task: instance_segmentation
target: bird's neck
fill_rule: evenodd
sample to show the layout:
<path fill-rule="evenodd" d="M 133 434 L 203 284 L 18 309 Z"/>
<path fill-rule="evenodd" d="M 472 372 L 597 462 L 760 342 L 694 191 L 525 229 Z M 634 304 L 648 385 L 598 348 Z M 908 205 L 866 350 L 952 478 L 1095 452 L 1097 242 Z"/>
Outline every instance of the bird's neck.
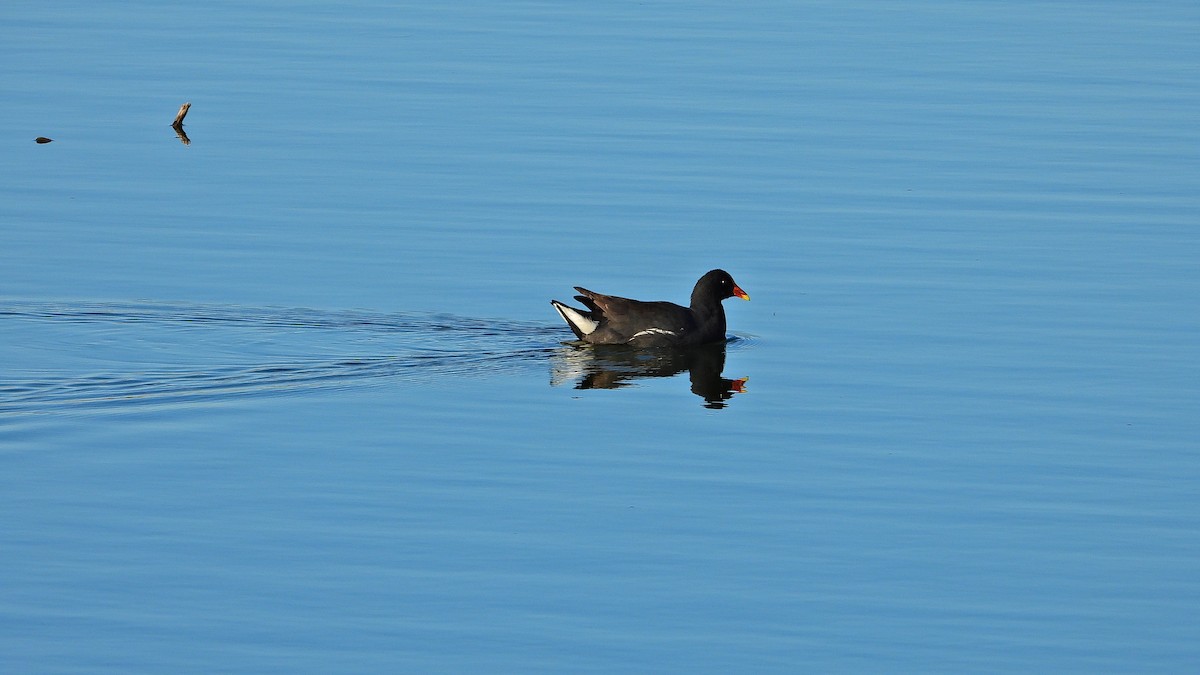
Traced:
<path fill-rule="evenodd" d="M 715 321 L 719 322 L 723 330 L 725 323 L 725 314 L 723 310 L 723 304 L 719 301 L 714 301 L 710 298 L 698 298 L 693 296 L 691 304 L 691 308 L 700 323 L 709 323 Z"/>

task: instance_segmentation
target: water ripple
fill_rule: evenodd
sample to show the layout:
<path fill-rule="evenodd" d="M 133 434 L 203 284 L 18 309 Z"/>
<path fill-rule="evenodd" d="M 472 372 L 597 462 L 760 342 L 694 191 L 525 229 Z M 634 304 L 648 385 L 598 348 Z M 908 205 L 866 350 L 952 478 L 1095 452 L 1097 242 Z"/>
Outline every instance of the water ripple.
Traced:
<path fill-rule="evenodd" d="M 376 380 L 401 378 L 430 380 L 445 376 L 510 372 L 542 363 L 563 336 L 560 328 L 540 323 L 505 321 L 436 314 L 382 313 L 155 303 L 64 303 L 0 302 L 0 413 L 58 412 L 119 406 L 137 406 L 297 392 L 318 388 L 357 386 Z"/>

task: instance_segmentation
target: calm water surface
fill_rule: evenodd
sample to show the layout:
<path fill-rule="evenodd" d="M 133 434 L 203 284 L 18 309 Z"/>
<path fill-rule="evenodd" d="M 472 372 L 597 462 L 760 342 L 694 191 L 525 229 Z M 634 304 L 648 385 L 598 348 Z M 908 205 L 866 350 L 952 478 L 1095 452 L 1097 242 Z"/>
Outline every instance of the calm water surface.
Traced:
<path fill-rule="evenodd" d="M 1200 269 L 1200 52 L 1200 10 L 1192 3 L 755 3 L 335 5 L 259 2 L 210 5 L 13 3 L 0 10 L 3 104 L 0 117 L 0 661 L 15 672 L 1185 672 L 1200 662 L 1200 510 Z M 577 349 L 547 303 L 581 285 L 618 295 L 684 301 L 700 273 L 728 268 L 754 301 L 727 301 L 731 343 L 695 354 L 627 354 Z M 186 146 L 167 125 L 187 100 Z"/>

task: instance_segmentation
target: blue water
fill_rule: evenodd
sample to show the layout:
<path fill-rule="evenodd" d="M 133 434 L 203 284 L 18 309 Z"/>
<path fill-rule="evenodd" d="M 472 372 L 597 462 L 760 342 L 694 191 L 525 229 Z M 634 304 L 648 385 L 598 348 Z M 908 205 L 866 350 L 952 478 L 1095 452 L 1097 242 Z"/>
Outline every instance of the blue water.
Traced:
<path fill-rule="evenodd" d="M 1200 9 L 1193 3 L 581 3 L 329 4 L 8 3 L 0 12 L 0 148 L 0 664 L 14 672 L 1187 672 L 1199 662 L 1200 454 Z M 754 301 L 727 300 L 731 342 L 699 354 L 628 354 L 577 348 L 547 302 L 579 286 L 637 298 L 685 301 L 697 277 L 715 266 L 729 270 Z M 186 146 L 168 124 L 187 101 Z"/>

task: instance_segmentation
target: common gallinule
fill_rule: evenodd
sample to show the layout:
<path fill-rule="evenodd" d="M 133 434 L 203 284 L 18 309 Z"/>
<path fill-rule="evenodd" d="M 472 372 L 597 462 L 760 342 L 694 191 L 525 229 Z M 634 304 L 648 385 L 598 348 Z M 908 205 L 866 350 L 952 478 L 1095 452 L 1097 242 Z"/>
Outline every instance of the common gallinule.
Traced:
<path fill-rule="evenodd" d="M 575 309 L 556 300 L 551 300 L 552 305 L 580 340 L 593 344 L 627 344 L 638 347 L 689 346 L 725 340 L 726 320 L 722 300 L 735 296 L 745 300 L 750 298 L 724 270 L 716 269 L 704 274 L 694 286 L 689 308 L 665 301 L 648 302 L 597 293 L 575 286 L 580 295 L 575 296 L 588 310 Z"/>

